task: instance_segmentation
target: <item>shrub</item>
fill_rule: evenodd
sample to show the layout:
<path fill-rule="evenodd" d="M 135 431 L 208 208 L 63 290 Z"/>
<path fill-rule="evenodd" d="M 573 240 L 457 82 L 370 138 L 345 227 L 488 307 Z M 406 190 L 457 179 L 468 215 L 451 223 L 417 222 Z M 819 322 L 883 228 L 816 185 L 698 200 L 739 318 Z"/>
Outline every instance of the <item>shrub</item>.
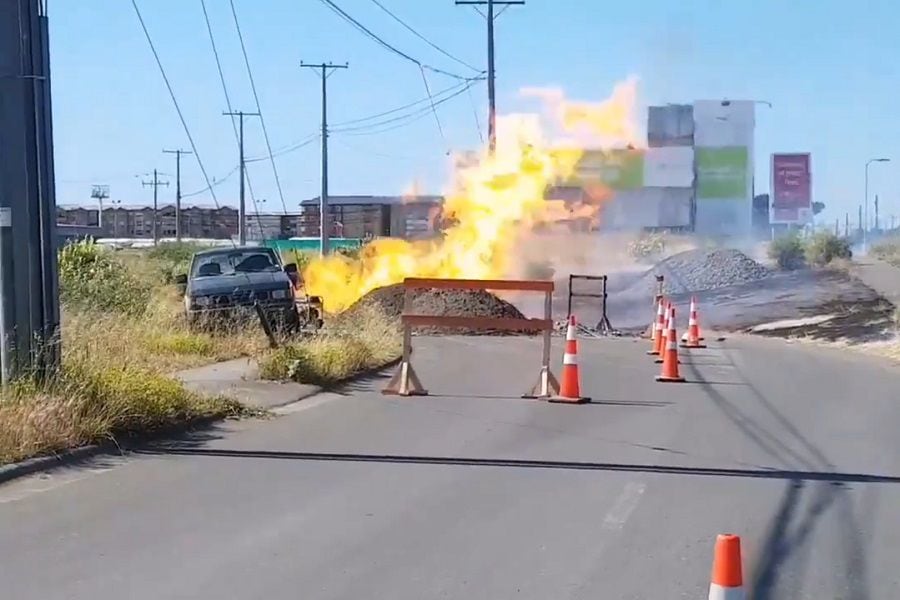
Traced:
<path fill-rule="evenodd" d="M 803 241 L 798 232 L 794 231 L 773 240 L 770 244 L 768 250 L 768 257 L 775 261 L 779 268 L 790 270 L 802 268 L 805 263 L 805 257 Z"/>
<path fill-rule="evenodd" d="M 880 241 L 871 248 L 872 255 L 900 267 L 900 235 L 893 235 Z"/>
<path fill-rule="evenodd" d="M 196 252 L 206 249 L 208 246 L 191 242 L 163 242 L 150 250 L 146 257 L 156 262 L 163 282 L 167 284 L 173 283 L 176 276 L 187 272 L 191 259 Z"/>
<path fill-rule="evenodd" d="M 376 309 L 361 309 L 350 318 L 339 319 L 325 331 L 301 341 L 284 346 L 274 351 L 260 361 L 260 375 L 268 379 L 289 379 L 303 383 L 322 385 L 333 384 L 372 369 L 388 364 L 400 356 L 401 338 L 397 323 Z"/>
<path fill-rule="evenodd" d="M 824 266 L 829 264 L 836 259 L 849 259 L 853 256 L 848 240 L 837 236 L 831 232 L 824 231 L 815 234 L 807 241 L 804 254 L 807 262 L 817 266 Z"/>
<path fill-rule="evenodd" d="M 665 251 L 666 245 L 666 237 L 664 233 L 652 232 L 648 232 L 640 235 L 637 239 L 632 241 L 628 247 L 628 252 L 630 256 L 636 259 L 643 259 L 652 258 L 661 254 Z"/>
<path fill-rule="evenodd" d="M 99 311 L 109 311 L 137 316 L 144 312 L 151 295 L 151 289 L 131 273 L 122 262 L 117 259 L 111 250 L 96 244 L 92 239 L 64 245 L 59 254 L 59 271 L 60 293 L 62 302 L 74 307 Z"/>

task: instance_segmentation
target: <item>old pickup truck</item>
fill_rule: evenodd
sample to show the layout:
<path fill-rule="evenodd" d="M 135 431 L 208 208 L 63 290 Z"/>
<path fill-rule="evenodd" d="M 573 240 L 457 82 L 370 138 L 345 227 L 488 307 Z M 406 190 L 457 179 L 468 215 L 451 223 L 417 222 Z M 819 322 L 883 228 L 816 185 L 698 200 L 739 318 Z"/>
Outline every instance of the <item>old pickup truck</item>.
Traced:
<path fill-rule="evenodd" d="M 218 248 L 196 252 L 192 258 L 188 273 L 176 276 L 176 283 L 183 290 L 185 314 L 188 322 L 192 327 L 222 323 L 254 311 L 258 307 L 262 310 L 272 327 L 295 329 L 310 326 L 317 328 L 322 324 L 321 302 L 316 298 L 307 298 L 303 292 L 297 267 L 294 263 L 283 264 L 278 253 L 268 247 Z"/>

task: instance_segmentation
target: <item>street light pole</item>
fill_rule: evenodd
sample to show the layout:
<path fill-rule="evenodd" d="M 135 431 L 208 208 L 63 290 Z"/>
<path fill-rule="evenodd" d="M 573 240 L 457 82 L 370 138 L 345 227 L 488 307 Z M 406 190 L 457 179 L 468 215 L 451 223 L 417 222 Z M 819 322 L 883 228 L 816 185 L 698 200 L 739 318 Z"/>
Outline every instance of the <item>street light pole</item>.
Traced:
<path fill-rule="evenodd" d="M 868 160 L 865 165 L 865 190 L 864 211 L 862 229 L 862 246 L 863 254 L 867 253 L 868 245 L 868 234 L 869 224 L 868 209 L 869 187 L 869 167 L 872 162 L 890 162 L 890 158 L 874 158 Z"/>

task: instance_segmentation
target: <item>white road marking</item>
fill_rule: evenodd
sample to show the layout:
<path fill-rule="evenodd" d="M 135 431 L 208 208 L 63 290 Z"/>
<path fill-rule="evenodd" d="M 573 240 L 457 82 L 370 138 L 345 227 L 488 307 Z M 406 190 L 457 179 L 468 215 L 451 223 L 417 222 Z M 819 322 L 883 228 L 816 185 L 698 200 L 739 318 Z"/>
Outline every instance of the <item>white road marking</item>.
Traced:
<path fill-rule="evenodd" d="M 630 516 L 637 506 L 646 488 L 646 483 L 629 482 L 617 499 L 613 506 L 606 515 L 603 522 L 604 529 L 613 530 L 620 530 L 625 524 Z"/>

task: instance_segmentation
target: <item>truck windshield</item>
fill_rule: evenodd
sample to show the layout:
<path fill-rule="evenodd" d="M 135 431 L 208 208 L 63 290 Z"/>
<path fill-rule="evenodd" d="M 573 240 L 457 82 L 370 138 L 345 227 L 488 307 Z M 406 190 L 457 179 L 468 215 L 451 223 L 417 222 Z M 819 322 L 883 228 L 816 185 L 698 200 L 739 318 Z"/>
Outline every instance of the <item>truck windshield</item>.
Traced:
<path fill-rule="evenodd" d="M 275 255 L 269 250 L 238 250 L 231 252 L 213 254 L 199 257 L 195 260 L 192 270 L 192 278 L 202 277 L 239 274 L 240 273 L 276 271 L 281 270 Z"/>

